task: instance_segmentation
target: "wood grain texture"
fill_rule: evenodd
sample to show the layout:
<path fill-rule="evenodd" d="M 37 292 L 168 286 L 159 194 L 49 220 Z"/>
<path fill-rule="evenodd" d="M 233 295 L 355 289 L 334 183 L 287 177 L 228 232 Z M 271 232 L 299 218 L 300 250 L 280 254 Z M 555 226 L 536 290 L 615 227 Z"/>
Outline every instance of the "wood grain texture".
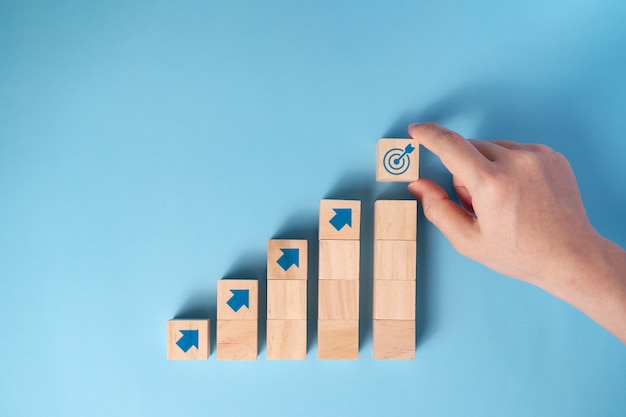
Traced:
<path fill-rule="evenodd" d="M 284 280 L 268 280 L 267 285 L 267 319 L 306 319 L 307 315 L 307 282 L 303 280 Z"/>
<path fill-rule="evenodd" d="M 296 279 L 307 280 L 308 258 L 308 244 L 307 240 L 277 240 L 273 239 L 268 241 L 267 263 L 267 280 L 282 279 Z M 282 249 L 298 249 L 298 265 L 292 265 L 285 271 L 277 261 L 284 255 Z"/>
<path fill-rule="evenodd" d="M 416 267 L 417 245 L 416 241 L 390 240 L 376 240 L 374 243 L 373 280 L 416 280 Z"/>
<path fill-rule="evenodd" d="M 320 280 L 318 291 L 318 318 L 321 320 L 359 320 L 359 281 L 351 280 Z"/>
<path fill-rule="evenodd" d="M 358 280 L 360 271 L 360 241 L 356 240 L 319 240 L 319 263 L 318 276 L 320 280 L 335 280 L 339 279 L 352 280 Z"/>
<path fill-rule="evenodd" d="M 376 149 L 376 182 L 409 182 L 419 179 L 419 145 L 415 140 L 411 139 L 382 138 L 378 141 Z M 414 149 L 411 153 L 405 154 L 403 153 L 409 143 Z M 400 155 L 404 155 L 401 159 L 396 160 Z M 384 169 L 386 165 L 389 169 Z M 404 168 L 407 163 L 406 170 Z"/>
<path fill-rule="evenodd" d="M 318 320 L 318 338 L 317 342 L 318 348 L 318 359 L 354 360 L 358 359 L 359 345 L 359 324 L 358 320 Z"/>
<path fill-rule="evenodd" d="M 258 320 L 258 281 L 245 279 L 222 279 L 217 282 L 218 286 L 217 293 L 217 316 L 218 320 Z M 228 305 L 228 301 L 234 296 L 231 290 L 249 290 L 249 300 L 248 307 L 244 306 L 235 311 Z"/>
<path fill-rule="evenodd" d="M 416 241 L 417 235 L 417 201 L 413 200 L 377 200 L 374 204 L 374 240 L 403 240 Z"/>
<path fill-rule="evenodd" d="M 267 324 L 267 347 L 266 356 L 268 360 L 302 360 L 306 359 L 307 349 L 307 324 L 306 320 L 278 320 L 268 319 Z"/>
<path fill-rule="evenodd" d="M 319 240 L 329 239 L 334 240 L 360 240 L 361 201 L 357 200 L 334 200 L 326 199 L 320 201 L 319 230 Z M 330 222 L 337 214 L 334 209 L 351 209 L 351 225 L 345 225 L 338 230 Z"/>
<path fill-rule="evenodd" d="M 373 305 L 372 310 L 374 319 L 413 320 L 415 320 L 416 302 L 416 282 L 407 280 L 375 280 L 373 283 Z"/>
<path fill-rule="evenodd" d="M 218 320 L 216 336 L 217 342 L 217 360 L 256 360 L 258 352 L 258 322 L 255 320 Z"/>
<path fill-rule="evenodd" d="M 415 320 L 373 320 L 372 345 L 373 358 L 380 360 L 400 359 L 405 360 L 411 360 L 415 358 L 416 339 Z"/>
<path fill-rule="evenodd" d="M 210 319 L 175 319 L 167 321 L 167 360 L 206 360 L 210 355 Z M 198 341 L 197 346 L 192 346 L 186 352 L 179 347 L 177 343 L 183 336 L 182 330 L 194 330 L 198 332 Z"/>

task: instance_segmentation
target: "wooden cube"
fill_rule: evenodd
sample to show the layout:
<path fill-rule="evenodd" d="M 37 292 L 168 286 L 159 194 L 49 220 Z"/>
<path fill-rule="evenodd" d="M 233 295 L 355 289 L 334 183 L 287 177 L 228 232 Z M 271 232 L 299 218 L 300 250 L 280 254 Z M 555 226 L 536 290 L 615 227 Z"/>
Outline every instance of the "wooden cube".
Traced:
<path fill-rule="evenodd" d="M 258 322 L 255 320 L 218 320 L 216 336 L 217 340 L 217 360 L 256 360 L 258 352 Z"/>
<path fill-rule="evenodd" d="M 307 240 L 268 240 L 267 270 L 267 280 L 282 279 L 294 279 L 307 280 L 307 275 L 308 261 Z"/>
<path fill-rule="evenodd" d="M 306 319 L 307 313 L 307 281 L 301 280 L 268 280 L 267 285 L 267 319 Z"/>
<path fill-rule="evenodd" d="M 416 253 L 417 245 L 416 241 L 390 240 L 375 240 L 374 245 L 373 280 L 416 280 Z"/>
<path fill-rule="evenodd" d="M 319 239 L 360 240 L 360 233 L 361 203 L 359 200 L 332 200 L 326 199 L 321 201 L 320 206 L 319 229 Z"/>
<path fill-rule="evenodd" d="M 318 348 L 318 359 L 327 359 L 354 360 L 358 359 L 359 345 L 359 324 L 358 320 L 318 320 L 318 338 L 317 342 Z"/>
<path fill-rule="evenodd" d="M 318 292 L 318 318 L 321 320 L 359 320 L 359 281 L 351 280 L 320 280 Z"/>
<path fill-rule="evenodd" d="M 377 200 L 374 205 L 374 240 L 405 240 L 416 241 L 417 235 L 417 202 L 414 200 Z"/>
<path fill-rule="evenodd" d="M 373 282 L 373 319 L 415 320 L 416 304 L 416 282 L 407 280 L 378 280 Z"/>
<path fill-rule="evenodd" d="M 193 320 L 181 319 L 168 320 L 167 327 L 167 360 L 206 360 L 210 355 L 210 320 L 206 319 L 197 319 Z"/>
<path fill-rule="evenodd" d="M 258 280 L 236 279 L 223 279 L 218 281 L 217 300 L 217 316 L 218 320 L 258 320 Z"/>
<path fill-rule="evenodd" d="M 372 345 L 373 357 L 380 360 L 393 359 L 400 359 L 409 360 L 415 358 L 416 336 L 415 320 L 373 320 L 373 336 Z"/>
<path fill-rule="evenodd" d="M 307 349 L 307 331 L 306 320 L 276 320 L 268 319 L 267 324 L 267 349 L 266 356 L 268 360 L 302 360 L 306 359 Z"/>
<path fill-rule="evenodd" d="M 383 138 L 378 141 L 376 151 L 376 181 L 381 182 L 409 182 L 419 179 L 419 147 L 417 142 L 412 139 L 397 139 Z"/>
<path fill-rule="evenodd" d="M 318 276 L 320 280 L 334 280 L 338 279 L 355 280 L 359 280 L 360 250 L 360 241 L 356 240 L 319 240 L 319 267 Z"/>

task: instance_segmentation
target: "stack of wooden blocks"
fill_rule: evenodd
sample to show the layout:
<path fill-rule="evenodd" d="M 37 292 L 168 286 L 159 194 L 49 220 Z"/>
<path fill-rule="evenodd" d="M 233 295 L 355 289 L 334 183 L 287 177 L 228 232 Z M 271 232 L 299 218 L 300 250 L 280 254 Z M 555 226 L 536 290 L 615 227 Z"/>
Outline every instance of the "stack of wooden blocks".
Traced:
<path fill-rule="evenodd" d="M 416 326 L 416 262 L 417 240 L 417 202 L 413 200 L 378 200 L 374 206 L 374 257 L 373 280 L 373 355 L 375 359 L 415 359 Z M 376 178 L 378 182 L 408 182 L 419 178 L 419 154 L 418 145 L 414 140 L 404 139 L 380 139 L 377 145 L 377 155 Z"/>
<path fill-rule="evenodd" d="M 359 308 L 360 218 L 361 202 L 357 200 L 322 200 L 320 206 L 319 233 L 318 332 L 318 359 L 357 359 L 359 348 Z"/>
<path fill-rule="evenodd" d="M 373 356 L 377 359 L 413 359 L 415 352 L 416 263 L 416 216 L 417 206 L 415 201 L 387 200 L 375 201 L 374 212 L 374 257 L 373 280 Z"/>
<path fill-rule="evenodd" d="M 373 355 L 375 359 L 415 359 L 416 326 L 415 314 L 416 298 L 417 204 L 415 200 L 379 200 L 374 205 L 373 330 Z M 357 200 L 322 200 L 320 204 L 319 225 L 318 329 L 318 359 L 358 359 L 359 336 L 360 248 L 361 202 Z M 307 354 L 307 304 L 308 248 L 306 240 L 269 240 L 267 256 L 267 359 L 305 359 Z M 217 360 L 256 360 L 258 353 L 258 280 L 224 279 L 217 282 Z M 407 182 L 417 179 L 419 157 L 416 141 L 408 139 L 380 139 L 377 145 L 376 180 L 382 182 Z M 168 320 L 167 359 L 206 359 L 210 356 L 209 319 L 185 320 Z"/>
<path fill-rule="evenodd" d="M 268 242 L 267 269 L 267 359 L 283 359 L 298 360 L 306 359 L 307 347 L 307 288 L 308 248 L 306 240 L 271 240 Z"/>
<path fill-rule="evenodd" d="M 217 308 L 217 360 L 256 360 L 258 351 L 258 281 L 245 279 L 223 279 L 218 281 Z"/>

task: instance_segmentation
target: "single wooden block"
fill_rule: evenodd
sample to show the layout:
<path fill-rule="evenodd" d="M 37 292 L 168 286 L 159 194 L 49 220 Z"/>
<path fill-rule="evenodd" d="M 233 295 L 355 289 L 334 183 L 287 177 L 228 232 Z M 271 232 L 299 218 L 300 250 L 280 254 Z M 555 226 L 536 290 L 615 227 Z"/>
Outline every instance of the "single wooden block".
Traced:
<path fill-rule="evenodd" d="M 167 360 L 206 360 L 210 355 L 210 320 L 206 319 L 195 319 L 193 320 L 181 319 L 168 320 L 167 327 Z"/>
<path fill-rule="evenodd" d="M 319 240 L 319 264 L 318 279 L 323 280 L 333 280 L 337 279 L 354 280 L 359 280 L 360 252 L 360 241 L 356 240 Z"/>
<path fill-rule="evenodd" d="M 318 350 L 318 359 L 327 359 L 354 360 L 358 359 L 359 345 L 359 324 L 358 320 L 318 320 L 318 338 L 317 342 Z"/>
<path fill-rule="evenodd" d="M 415 358 L 416 338 L 416 329 L 414 320 L 373 320 L 373 335 L 372 345 L 373 357 L 380 360 L 395 359 L 399 359 L 410 360 Z"/>
<path fill-rule="evenodd" d="M 417 235 L 417 201 L 413 200 L 377 200 L 374 205 L 374 240 L 405 240 L 416 241 Z"/>
<path fill-rule="evenodd" d="M 256 360 L 258 352 L 258 322 L 255 320 L 218 320 L 216 336 L 217 340 L 217 360 Z"/>
<path fill-rule="evenodd" d="M 267 348 L 266 357 L 270 360 L 302 360 L 306 359 L 307 349 L 307 324 L 306 320 L 274 320 L 268 319 L 267 324 Z"/>
<path fill-rule="evenodd" d="M 361 203 L 359 200 L 334 200 L 326 199 L 321 201 L 320 206 L 319 231 L 319 239 L 360 240 L 360 233 Z"/>
<path fill-rule="evenodd" d="M 321 320 L 358 320 L 359 316 L 359 285 L 360 281 L 352 280 L 320 280 L 318 291 L 318 318 Z"/>
<path fill-rule="evenodd" d="M 377 280 L 373 282 L 373 319 L 415 320 L 416 304 L 416 282 L 407 280 Z"/>
<path fill-rule="evenodd" d="M 307 282 L 302 280 L 268 280 L 267 285 L 267 319 L 306 319 L 307 313 Z"/>
<path fill-rule="evenodd" d="M 374 245 L 373 280 L 416 280 L 416 257 L 417 241 L 389 240 L 375 240 Z"/>
<path fill-rule="evenodd" d="M 417 142 L 412 139 L 397 139 L 383 138 L 378 141 L 376 151 L 376 181 L 381 182 L 409 182 L 419 179 L 419 147 Z"/>
<path fill-rule="evenodd" d="M 217 316 L 218 320 L 258 320 L 258 280 L 230 279 L 223 279 L 218 281 L 217 300 Z"/>
<path fill-rule="evenodd" d="M 294 279 L 307 280 L 307 275 L 308 261 L 307 240 L 268 240 L 267 270 L 267 280 L 282 279 Z"/>

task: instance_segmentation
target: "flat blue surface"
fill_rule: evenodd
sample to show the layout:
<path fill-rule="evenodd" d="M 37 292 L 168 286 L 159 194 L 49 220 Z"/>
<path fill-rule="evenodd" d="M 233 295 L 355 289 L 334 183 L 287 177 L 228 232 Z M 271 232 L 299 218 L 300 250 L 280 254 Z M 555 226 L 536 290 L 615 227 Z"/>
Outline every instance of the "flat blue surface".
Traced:
<path fill-rule="evenodd" d="M 536 1 L 241 1 L 70 2 L 0 1 L 0 318 L 0 415 L 91 416 L 342 416 L 355 415 L 498 416 L 626 416 L 626 347 L 576 310 L 529 285 L 505 278 L 457 255 L 440 233 L 419 216 L 418 343 L 415 361 L 375 361 L 371 359 L 367 266 L 362 281 L 362 346 L 358 362 L 318 361 L 314 340 L 306 361 L 266 361 L 264 345 L 255 362 L 220 362 L 213 353 L 208 361 L 172 362 L 165 361 L 165 321 L 177 316 L 214 316 L 216 281 L 222 277 L 263 278 L 267 239 L 277 236 L 315 238 L 319 200 L 329 196 L 364 200 L 364 237 L 371 236 L 371 202 L 379 197 L 409 198 L 403 188 L 374 183 L 374 148 L 379 136 L 403 137 L 410 121 L 436 120 L 469 136 L 546 143 L 568 156 L 576 173 L 590 218 L 599 232 L 626 247 L 625 139 L 626 90 L 626 4 L 621 0 Z M 450 186 L 450 177 L 431 153 L 421 152 L 421 174 Z M 365 266 L 372 247 L 364 238 L 362 252 Z"/>

